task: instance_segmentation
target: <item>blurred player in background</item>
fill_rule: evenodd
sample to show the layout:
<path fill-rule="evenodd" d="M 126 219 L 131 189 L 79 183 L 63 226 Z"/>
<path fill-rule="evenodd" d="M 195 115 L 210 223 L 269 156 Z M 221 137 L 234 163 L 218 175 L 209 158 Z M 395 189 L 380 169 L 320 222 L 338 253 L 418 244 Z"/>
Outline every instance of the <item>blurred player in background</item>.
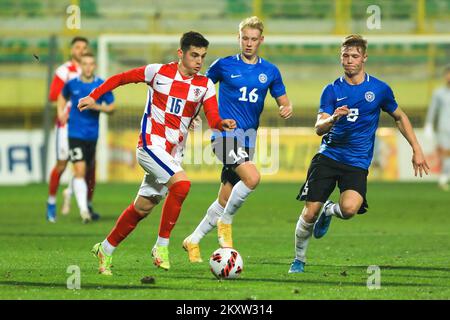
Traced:
<path fill-rule="evenodd" d="M 112 255 L 115 249 L 135 228 L 167 194 L 163 207 L 157 240 L 152 250 L 153 263 L 164 270 L 170 269 L 169 252 L 168 248 L 170 235 L 176 223 L 183 203 L 190 189 L 190 182 L 181 165 L 188 131 L 193 118 L 197 117 L 202 104 L 210 127 L 219 130 L 234 129 L 235 120 L 222 120 L 219 115 L 214 84 L 207 77 L 197 74 L 202 67 L 209 43 L 202 35 L 196 32 L 187 32 L 181 37 L 178 52 L 179 61 L 166 64 L 151 64 L 112 76 L 88 96 L 80 100 L 78 107 L 82 110 L 93 108 L 97 99 L 105 93 L 119 86 L 131 83 L 148 83 L 148 95 L 141 123 L 141 132 L 136 153 L 138 162 L 146 172 L 135 201 L 126 208 L 118 219 L 116 224 L 106 239 L 101 243 L 95 244 L 91 252 L 99 259 L 99 273 L 111 276 Z"/>
<path fill-rule="evenodd" d="M 258 56 L 258 50 L 264 39 L 263 33 L 264 27 L 262 22 L 258 17 L 254 16 L 245 19 L 240 23 L 238 37 L 241 53 L 216 60 L 209 68 L 206 75 L 215 83 L 220 82 L 219 89 L 219 110 L 221 118 L 231 118 L 236 120 L 237 128 L 233 131 L 220 133 L 216 132 L 212 138 L 214 152 L 223 164 L 220 187 L 218 197 L 208 209 L 205 216 L 193 233 L 184 240 L 183 247 L 187 250 L 190 262 L 202 262 L 199 245 L 200 240 L 217 225 L 218 229 L 218 239 L 221 247 L 233 247 L 231 225 L 235 214 L 259 183 L 260 179 L 260 174 L 252 161 L 256 140 L 256 131 L 259 125 L 259 119 L 264 107 L 264 101 L 269 90 L 279 107 L 279 115 L 286 120 L 292 115 L 292 106 L 287 96 L 280 72 L 276 66 Z"/>
<path fill-rule="evenodd" d="M 438 154 L 440 159 L 442 171 L 439 180 L 439 187 L 448 192 L 449 188 L 448 184 L 450 173 L 450 64 L 444 69 L 444 75 L 445 85 L 435 90 L 432 97 L 425 124 L 425 135 L 429 137 L 433 137 L 433 127 L 436 120 L 437 120 L 437 125 L 436 129 L 438 149 Z"/>
<path fill-rule="evenodd" d="M 307 246 L 311 236 L 321 238 L 326 234 L 333 215 L 341 219 L 349 219 L 358 214 L 366 213 L 368 207 L 366 196 L 368 169 L 372 160 L 375 136 L 381 111 L 387 112 L 395 121 L 398 128 L 411 146 L 413 152 L 412 163 L 416 175 L 428 174 L 429 168 L 408 117 L 398 106 L 391 88 L 385 83 L 366 73 L 364 67 L 367 57 L 367 42 L 359 34 L 346 37 L 341 47 L 341 62 L 345 74 L 326 87 L 322 93 L 315 131 L 320 136 L 324 135 L 319 151 L 312 160 L 307 176 L 307 180 L 300 190 L 297 200 L 306 202 L 298 221 L 295 233 L 295 258 L 288 273 L 304 273 Z M 328 200 L 337 183 L 340 190 L 340 198 L 338 204 Z"/>
<path fill-rule="evenodd" d="M 69 159 L 69 152 L 68 131 L 67 122 L 64 126 L 59 122 L 57 117 L 55 125 L 56 149 L 57 162 L 51 171 L 49 181 L 49 194 L 47 202 L 47 211 L 46 216 L 48 221 L 52 222 L 56 222 L 56 202 L 57 192 L 61 176 L 65 170 Z M 50 88 L 49 99 L 51 101 L 56 102 L 59 95 L 65 84 L 70 80 L 80 75 L 81 71 L 80 66 L 81 56 L 87 51 L 89 43 L 87 39 L 83 37 L 74 37 L 71 42 L 71 59 L 56 69 L 54 77 Z M 86 178 L 88 185 L 88 196 L 89 200 L 88 205 L 89 211 L 92 219 L 96 220 L 100 217 L 92 208 L 92 201 L 95 184 L 95 161 L 94 167 L 89 170 Z M 64 202 L 61 211 L 64 214 L 68 214 L 70 210 L 70 203 L 72 192 L 72 180 L 63 192 L 64 198 Z M 65 111 L 68 115 L 70 111 L 71 102 L 68 100 Z"/>
<path fill-rule="evenodd" d="M 86 223 L 92 220 L 88 207 L 88 186 L 85 177 L 92 174 L 88 171 L 95 167 L 95 157 L 99 128 L 99 115 L 101 111 L 109 114 L 113 112 L 115 108 L 114 103 L 114 97 L 111 92 L 107 92 L 100 97 L 90 110 L 81 113 L 76 106 L 79 100 L 87 95 L 104 82 L 101 79 L 96 77 L 94 73 L 96 67 L 95 56 L 91 53 L 84 53 L 81 58 L 80 64 L 81 68 L 81 75 L 73 79 L 66 83 L 58 98 L 57 104 L 58 116 L 58 121 L 63 125 L 68 124 L 69 154 L 74 169 L 73 188 L 83 223 Z M 68 115 L 66 105 L 69 100 L 72 106 Z"/>

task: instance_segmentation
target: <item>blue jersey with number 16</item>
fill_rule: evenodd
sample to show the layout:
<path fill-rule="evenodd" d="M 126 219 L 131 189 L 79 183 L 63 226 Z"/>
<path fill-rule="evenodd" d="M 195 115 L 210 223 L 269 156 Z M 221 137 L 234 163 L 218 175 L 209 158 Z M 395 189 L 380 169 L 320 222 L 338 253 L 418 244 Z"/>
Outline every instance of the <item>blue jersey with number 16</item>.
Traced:
<path fill-rule="evenodd" d="M 373 156 L 375 135 L 378 125 L 381 110 L 390 113 L 394 112 L 398 106 L 391 89 L 386 83 L 366 74 L 363 82 L 357 85 L 350 85 L 342 76 L 332 83 L 326 86 L 322 94 L 319 113 L 326 113 L 332 115 L 337 107 L 346 105 L 350 111 L 348 115 L 339 119 L 333 126 L 330 131 L 323 137 L 319 152 L 339 162 L 368 170 Z"/>
<path fill-rule="evenodd" d="M 245 146 L 250 147 L 254 147 L 254 141 L 256 137 L 256 131 L 259 125 L 259 119 L 264 106 L 264 101 L 269 89 L 273 98 L 277 98 L 287 93 L 280 73 L 276 66 L 263 59 L 258 57 L 257 63 L 253 64 L 249 64 L 242 61 L 240 54 L 217 59 L 207 71 L 206 76 L 211 79 L 214 83 L 220 82 L 219 89 L 219 112 L 222 119 L 232 119 L 236 120 L 238 130 L 232 132 L 214 133 L 230 136 L 240 136 L 239 132 L 245 131 L 249 129 L 254 129 L 255 135 L 250 139 L 245 139 Z"/>

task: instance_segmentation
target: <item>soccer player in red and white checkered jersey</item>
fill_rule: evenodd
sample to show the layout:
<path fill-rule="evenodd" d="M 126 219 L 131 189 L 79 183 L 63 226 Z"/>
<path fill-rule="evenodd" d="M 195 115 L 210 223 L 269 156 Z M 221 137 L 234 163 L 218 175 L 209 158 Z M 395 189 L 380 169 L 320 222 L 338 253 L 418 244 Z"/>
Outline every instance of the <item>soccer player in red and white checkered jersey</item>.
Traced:
<path fill-rule="evenodd" d="M 67 124 L 63 124 L 56 118 L 55 128 L 56 144 L 56 151 L 57 161 L 50 174 L 49 183 L 49 194 L 47 202 L 47 220 L 51 222 L 56 222 L 56 196 L 59 185 L 60 178 L 66 168 L 69 158 L 68 129 Z M 81 74 L 81 70 L 80 65 L 81 57 L 87 50 L 89 43 L 87 39 L 83 37 L 74 37 L 71 42 L 71 59 L 60 66 L 56 70 L 51 85 L 48 99 L 52 102 L 56 103 L 58 96 L 64 87 L 65 83 Z M 71 106 L 70 100 L 66 106 L 66 111 L 68 114 Z M 67 214 L 67 209 L 62 211 Z"/>
<path fill-rule="evenodd" d="M 190 31 L 184 34 L 181 39 L 178 54 L 179 61 L 166 64 L 151 64 L 112 76 L 88 96 L 80 100 L 78 107 L 81 110 L 92 108 L 99 97 L 108 91 L 125 84 L 145 82 L 148 86 L 148 95 L 142 120 L 137 151 L 137 160 L 146 173 L 135 200 L 119 217 L 114 228 L 103 242 L 95 245 L 91 252 L 99 258 L 99 274 L 111 275 L 112 254 L 115 249 L 134 229 L 140 220 L 146 217 L 157 204 L 167 195 L 163 206 L 158 238 L 152 252 L 154 264 L 166 270 L 170 268 L 168 247 L 170 234 L 178 218 L 183 203 L 190 189 L 190 182 L 181 165 L 184 148 L 190 124 L 199 112 L 202 104 L 210 127 L 219 130 L 232 130 L 237 125 L 233 119 L 222 120 L 219 115 L 214 83 L 205 76 L 197 74 L 202 67 L 209 43 L 200 33 Z"/>

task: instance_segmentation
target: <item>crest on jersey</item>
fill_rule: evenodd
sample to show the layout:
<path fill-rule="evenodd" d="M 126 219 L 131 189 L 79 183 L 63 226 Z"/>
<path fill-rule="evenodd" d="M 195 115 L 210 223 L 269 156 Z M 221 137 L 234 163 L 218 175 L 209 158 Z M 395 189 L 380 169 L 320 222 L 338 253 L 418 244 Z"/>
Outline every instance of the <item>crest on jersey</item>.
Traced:
<path fill-rule="evenodd" d="M 193 92 L 195 96 L 195 98 L 198 98 L 201 93 L 201 90 L 199 88 L 195 88 Z"/>
<path fill-rule="evenodd" d="M 371 102 L 374 101 L 375 97 L 375 94 L 371 91 L 367 91 L 365 94 L 365 98 L 367 102 Z"/>
<path fill-rule="evenodd" d="M 263 73 L 261 73 L 258 78 L 261 83 L 266 83 L 267 81 L 267 75 Z"/>

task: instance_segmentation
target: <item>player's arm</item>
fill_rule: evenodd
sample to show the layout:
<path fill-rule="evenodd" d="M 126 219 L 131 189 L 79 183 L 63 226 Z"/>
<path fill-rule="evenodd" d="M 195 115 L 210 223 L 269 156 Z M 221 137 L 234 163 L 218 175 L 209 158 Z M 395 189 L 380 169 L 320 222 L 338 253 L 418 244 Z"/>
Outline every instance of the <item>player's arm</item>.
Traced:
<path fill-rule="evenodd" d="M 114 103 L 110 103 L 112 104 L 95 104 L 95 105 L 92 109 L 97 111 L 102 112 L 109 114 L 111 114 L 115 111 L 116 107 Z"/>
<path fill-rule="evenodd" d="M 207 91 L 204 96 L 202 101 L 204 112 L 208 122 L 210 129 L 216 129 L 221 131 L 228 130 L 232 130 L 236 128 L 236 122 L 232 119 L 228 119 L 222 120 L 219 114 L 218 107 L 218 103 L 217 101 L 215 87 L 211 79 L 208 79 Z"/>
<path fill-rule="evenodd" d="M 405 113 L 399 108 L 397 108 L 392 112 L 388 112 L 390 116 L 394 119 L 399 130 L 406 139 L 411 146 L 413 151 L 412 163 L 414 168 L 415 176 L 419 173 L 421 178 L 424 171 L 428 176 L 429 166 L 427 163 L 421 147 L 417 139 L 409 119 Z"/>
<path fill-rule="evenodd" d="M 279 114 L 282 118 L 287 119 L 291 117 L 292 115 L 292 105 L 288 98 L 286 94 L 283 95 L 275 99 L 279 107 Z"/>
<path fill-rule="evenodd" d="M 61 125 L 65 125 L 68 119 L 68 114 L 66 111 L 66 107 L 67 101 L 65 97 L 64 97 L 62 93 L 60 93 L 57 98 L 57 117 Z"/>
<path fill-rule="evenodd" d="M 86 109 L 95 109 L 96 100 L 109 91 L 111 91 L 120 86 L 131 83 L 137 83 L 146 82 L 146 66 L 136 68 L 113 76 L 109 78 L 98 87 L 91 92 L 87 97 L 80 99 L 78 106 L 77 106 L 81 112 Z"/>
<path fill-rule="evenodd" d="M 317 135 L 321 136 L 329 132 L 334 124 L 343 116 L 345 116 L 349 113 L 349 109 L 348 109 L 347 105 L 336 108 L 333 114 L 334 115 L 331 115 L 325 112 L 320 112 L 318 115 L 317 120 L 315 124 L 315 130 Z"/>

